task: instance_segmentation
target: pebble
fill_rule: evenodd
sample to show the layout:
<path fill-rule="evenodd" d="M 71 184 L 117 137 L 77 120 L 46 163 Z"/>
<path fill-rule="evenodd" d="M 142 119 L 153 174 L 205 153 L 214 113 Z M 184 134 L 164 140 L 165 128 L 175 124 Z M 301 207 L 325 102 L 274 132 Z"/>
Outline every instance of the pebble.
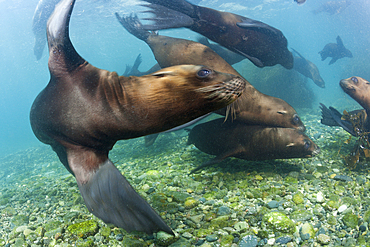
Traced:
<path fill-rule="evenodd" d="M 361 231 L 362 232 L 366 231 L 366 226 L 362 225 L 359 227 L 360 232 Z"/>
<path fill-rule="evenodd" d="M 292 238 L 288 236 L 283 236 L 285 237 L 280 237 L 276 239 L 276 243 L 285 244 L 286 244 L 292 240 Z"/>
<path fill-rule="evenodd" d="M 345 175 L 336 175 L 334 178 L 334 180 L 344 181 L 349 182 L 354 180 L 350 177 Z"/>
<path fill-rule="evenodd" d="M 231 211 L 229 207 L 225 206 L 220 206 L 222 207 L 219 207 L 217 211 L 217 215 L 222 216 L 222 215 L 226 215 L 230 214 Z"/>
<path fill-rule="evenodd" d="M 117 242 L 118 241 L 122 241 L 123 239 L 123 235 L 121 234 L 117 234 L 116 237 Z"/>
<path fill-rule="evenodd" d="M 256 236 L 252 235 L 248 235 L 244 237 L 243 237 L 241 241 L 239 242 L 238 246 L 241 247 L 256 247 L 258 243 L 257 238 Z"/>
<path fill-rule="evenodd" d="M 218 240 L 218 238 L 216 234 L 210 234 L 212 235 L 207 235 L 206 238 L 207 241 L 210 242 L 214 242 Z"/>
<path fill-rule="evenodd" d="M 278 202 L 274 200 L 270 201 L 267 205 L 270 209 L 274 208 L 278 208 L 279 206 L 279 202 Z"/>
<path fill-rule="evenodd" d="M 322 244 L 329 244 L 329 243 L 331 239 L 329 238 L 331 237 L 325 234 L 319 234 L 317 237 L 318 242 Z"/>
<path fill-rule="evenodd" d="M 187 239 L 191 239 L 193 236 L 191 233 L 187 232 L 186 232 L 182 234 L 182 238 L 183 237 Z"/>
<path fill-rule="evenodd" d="M 324 196 L 322 192 L 320 191 L 319 191 L 316 196 L 316 198 L 317 202 L 321 203 L 324 202 Z"/>
<path fill-rule="evenodd" d="M 347 208 L 348 207 L 344 204 L 345 205 L 341 205 L 338 209 L 339 214 L 340 213 L 344 212 Z"/>

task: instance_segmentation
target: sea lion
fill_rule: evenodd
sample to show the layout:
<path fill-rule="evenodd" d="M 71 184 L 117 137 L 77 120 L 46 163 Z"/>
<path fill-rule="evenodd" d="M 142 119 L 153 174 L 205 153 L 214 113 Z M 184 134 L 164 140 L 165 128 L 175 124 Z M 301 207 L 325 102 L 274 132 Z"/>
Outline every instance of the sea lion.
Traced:
<path fill-rule="evenodd" d="M 75 177 L 82 196 L 89 211 L 107 223 L 112 223 L 129 231 L 139 231 L 151 233 L 161 230 L 173 234 L 173 232 L 145 200 L 140 197 L 109 159 L 108 154 L 117 140 L 133 138 L 166 130 L 174 127 L 225 106 L 233 101 L 242 93 L 245 83 L 243 78 L 233 75 L 217 72 L 204 66 L 194 65 L 184 65 L 167 68 L 143 77 L 128 77 L 118 76 L 116 72 L 111 72 L 94 67 L 82 58 L 75 50 L 69 37 L 69 23 L 75 0 L 63 0 L 55 9 L 47 24 L 47 33 L 49 49 L 49 69 L 51 77 L 47 86 L 36 98 L 31 108 L 30 119 L 32 130 L 40 141 L 51 146 L 63 164 Z"/>
<path fill-rule="evenodd" d="M 116 12 L 116 17 L 126 30 L 138 38 L 146 42 L 151 49 L 157 61 L 162 68 L 180 64 L 202 64 L 222 72 L 241 76 L 238 72 L 216 53 L 208 47 L 197 42 L 188 40 L 168 37 L 149 32 L 145 30 L 137 16 L 132 16 L 120 17 Z M 232 114 L 235 119 L 250 124 L 266 125 L 268 126 L 294 128 L 304 131 L 305 128 L 296 111 L 287 103 L 283 100 L 263 94 L 257 90 L 248 82 L 242 95 L 237 101 L 233 103 Z M 226 107 L 215 112 L 225 116 L 229 113 Z"/>
<path fill-rule="evenodd" d="M 344 45 L 339 35 L 338 35 L 336 39 L 337 43 L 330 43 L 326 44 L 322 51 L 319 52 L 320 55 L 323 62 L 327 57 L 332 57 L 331 62 L 330 60 L 329 65 L 333 64 L 334 63 L 339 59 L 346 57 L 352 58 L 353 56 L 351 52 L 352 51 L 350 51 L 344 47 Z"/>
<path fill-rule="evenodd" d="M 294 56 L 294 64 L 293 69 L 295 70 L 306 77 L 311 79 L 316 85 L 322 88 L 325 88 L 325 83 L 321 76 L 320 75 L 319 71 L 316 65 L 310 61 L 304 58 L 300 53 L 293 49 L 292 50 L 299 56 Z"/>
<path fill-rule="evenodd" d="M 145 20 L 150 20 L 155 23 L 151 25 L 144 25 L 143 28 L 147 30 L 156 30 L 183 27 L 188 28 L 233 51 L 246 57 L 254 64 L 259 67 L 272 66 L 279 64 L 288 69 L 293 69 L 293 57 L 291 53 L 287 48 L 287 40 L 281 31 L 264 23 L 238 15 L 232 13 L 219 11 L 209 8 L 198 6 L 190 3 L 184 0 L 142 0 L 150 4 L 143 5 L 151 9 L 143 12 L 153 13 L 156 16 L 152 18 L 145 18 Z"/>
<path fill-rule="evenodd" d="M 213 160 L 209 161 L 194 169 L 192 173 L 206 166 L 217 163 L 228 157 L 234 157 L 247 160 L 262 160 L 279 159 L 302 158 L 308 158 L 318 154 L 320 150 L 318 146 L 308 137 L 304 133 L 292 128 L 279 128 L 254 125 L 248 125 L 235 121 L 220 119 L 216 119 L 202 124 L 197 125 L 190 131 L 188 139 L 188 144 L 193 144 L 201 151 L 211 155 L 218 155 Z"/>
<path fill-rule="evenodd" d="M 355 100 L 366 110 L 370 110 L 370 83 L 366 80 L 360 77 L 359 77 L 354 76 L 349 78 L 340 80 L 340 85 L 342 89 L 342 90 Z"/>
<path fill-rule="evenodd" d="M 367 117 L 367 112 L 365 109 L 361 109 L 348 112 L 345 112 L 349 117 L 352 121 L 345 119 L 346 116 L 343 116 L 339 111 L 332 107 L 327 108 L 324 104 L 320 103 L 321 115 L 321 123 L 328 126 L 339 126 L 352 135 L 357 137 L 362 135 L 365 132 L 370 132 L 370 123 Z"/>
<path fill-rule="evenodd" d="M 32 23 L 32 30 L 34 34 L 35 37 L 34 54 L 35 55 L 37 60 L 40 60 L 42 56 L 44 48 L 46 44 L 47 39 L 46 34 L 46 28 L 47 22 L 54 9 L 56 5 L 60 0 L 40 0 L 38 3 L 33 16 Z"/>

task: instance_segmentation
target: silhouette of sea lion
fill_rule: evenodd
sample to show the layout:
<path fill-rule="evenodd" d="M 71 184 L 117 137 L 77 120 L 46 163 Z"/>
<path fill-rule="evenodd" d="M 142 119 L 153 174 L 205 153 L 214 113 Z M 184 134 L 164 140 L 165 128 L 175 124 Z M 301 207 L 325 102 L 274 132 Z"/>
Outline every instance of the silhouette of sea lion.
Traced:
<path fill-rule="evenodd" d="M 351 52 L 352 51 L 350 51 L 344 47 L 344 45 L 339 35 L 338 35 L 336 39 L 337 43 L 330 43 L 326 45 L 325 46 L 322 51 L 319 52 L 320 55 L 323 62 L 327 57 L 332 57 L 331 62 L 330 60 L 329 65 L 333 64 L 334 63 L 339 59 L 346 57 L 352 58 L 353 56 Z"/>

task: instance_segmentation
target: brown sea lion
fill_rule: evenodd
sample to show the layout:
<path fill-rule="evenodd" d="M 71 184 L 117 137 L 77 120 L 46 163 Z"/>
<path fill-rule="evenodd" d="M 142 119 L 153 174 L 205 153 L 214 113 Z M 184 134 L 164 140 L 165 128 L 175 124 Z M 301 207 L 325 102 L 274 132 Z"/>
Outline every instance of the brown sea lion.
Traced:
<path fill-rule="evenodd" d="M 306 77 L 311 79 L 316 85 L 322 88 L 325 88 L 325 83 L 321 76 L 320 75 L 319 71 L 316 65 L 310 61 L 304 58 L 300 53 L 293 49 L 292 50 L 299 56 L 294 56 L 294 65 L 293 69 L 297 71 Z"/>
<path fill-rule="evenodd" d="M 319 52 L 320 55 L 323 62 L 327 57 L 332 57 L 331 62 L 330 60 L 329 65 L 333 64 L 334 63 L 339 59 L 346 57 L 352 58 L 353 57 L 352 52 L 345 48 L 340 36 L 336 36 L 338 37 L 336 39 L 337 43 L 330 43 L 326 44 L 322 51 Z"/>
<path fill-rule="evenodd" d="M 264 160 L 279 159 L 302 158 L 308 158 L 318 154 L 320 150 L 318 146 L 308 137 L 304 133 L 292 128 L 279 128 L 254 125 L 248 125 L 235 121 L 233 122 L 228 119 L 225 123 L 224 119 L 217 119 L 201 124 L 197 125 L 189 132 L 188 144 L 193 144 L 201 151 L 211 155 L 218 155 L 214 159 L 203 164 L 192 171 L 192 173 L 202 168 L 219 162 L 228 157 L 234 157 L 247 160 Z"/>
<path fill-rule="evenodd" d="M 66 168 L 75 176 L 79 189 L 90 212 L 108 223 L 112 223 L 129 231 L 140 231 L 151 233 L 161 230 L 173 234 L 173 232 L 145 200 L 140 197 L 109 159 L 107 154 L 118 140 L 137 137 L 169 129 L 225 106 L 235 100 L 243 92 L 245 80 L 237 76 L 218 72 L 203 66 L 193 65 L 184 65 L 167 68 L 143 77 L 124 77 L 111 72 L 94 67 L 82 58 L 75 50 L 69 37 L 69 23 L 75 0 L 63 0 L 56 8 L 47 25 L 47 33 L 49 49 L 49 68 L 51 77 L 47 86 L 36 98 L 31 108 L 30 119 L 32 128 L 37 138 L 44 143 L 51 145 Z"/>
<path fill-rule="evenodd" d="M 143 5 L 150 8 L 149 12 L 155 14 L 155 18 L 145 18 L 145 20 L 150 20 L 155 22 L 151 25 L 145 25 L 143 28 L 147 30 L 156 30 L 182 27 L 186 27 L 233 51 L 246 57 L 258 67 L 272 66 L 279 64 L 288 69 L 293 69 L 293 57 L 291 53 L 287 48 L 287 40 L 281 31 L 264 23 L 238 15 L 232 13 L 219 11 L 209 8 L 198 6 L 190 3 L 184 0 L 142 0 L 151 4 Z"/>
<path fill-rule="evenodd" d="M 116 12 L 116 16 L 120 23 L 133 35 L 147 43 L 151 49 L 157 61 L 162 68 L 180 64 L 201 64 L 225 73 L 228 73 L 241 76 L 238 72 L 216 53 L 208 47 L 197 42 L 164 36 L 149 32 L 143 29 L 139 19 L 135 16 L 120 17 Z M 287 103 L 283 100 L 263 94 L 254 88 L 248 81 L 242 96 L 237 101 L 233 103 L 233 117 L 237 120 L 252 124 L 264 125 L 278 127 L 296 128 L 304 132 L 305 128 L 296 111 Z M 226 107 L 214 113 L 225 115 L 229 114 Z"/>
<path fill-rule="evenodd" d="M 340 85 L 344 92 L 346 93 L 355 100 L 366 110 L 370 110 L 370 83 L 366 80 L 360 77 L 352 76 L 354 77 L 346 78 L 348 79 L 343 79 L 340 81 Z"/>

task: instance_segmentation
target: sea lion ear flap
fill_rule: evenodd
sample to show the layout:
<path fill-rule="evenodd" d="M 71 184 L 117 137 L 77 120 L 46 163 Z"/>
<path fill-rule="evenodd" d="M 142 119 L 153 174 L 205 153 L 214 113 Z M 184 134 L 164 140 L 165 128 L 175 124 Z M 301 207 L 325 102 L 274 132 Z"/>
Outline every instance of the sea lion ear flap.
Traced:
<path fill-rule="evenodd" d="M 277 111 L 277 113 L 283 115 L 287 114 L 287 111 Z"/>
<path fill-rule="evenodd" d="M 287 147 L 291 147 L 295 146 L 295 143 L 290 143 L 285 146 Z"/>

